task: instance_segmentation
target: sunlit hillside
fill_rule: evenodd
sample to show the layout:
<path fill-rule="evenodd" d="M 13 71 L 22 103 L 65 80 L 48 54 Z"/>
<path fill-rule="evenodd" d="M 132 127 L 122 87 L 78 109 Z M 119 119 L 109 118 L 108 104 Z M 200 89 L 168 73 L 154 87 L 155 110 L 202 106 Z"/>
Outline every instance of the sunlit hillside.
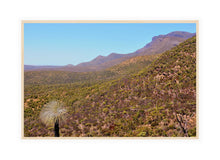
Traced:
<path fill-rule="evenodd" d="M 70 136 L 77 137 L 81 136 L 98 137 L 108 136 L 115 137 L 157 137 L 161 136 L 166 137 L 171 137 L 196 136 L 196 36 L 189 39 L 168 51 L 161 54 L 140 56 L 131 58 L 103 71 L 78 73 L 62 71 L 31 71 L 25 72 L 24 109 L 24 133 L 26 137 L 47 136 L 53 136 L 53 126 L 45 126 L 39 118 L 40 113 L 44 105 L 53 100 L 61 101 L 64 105 L 67 111 L 66 120 L 60 124 L 60 136 Z"/>

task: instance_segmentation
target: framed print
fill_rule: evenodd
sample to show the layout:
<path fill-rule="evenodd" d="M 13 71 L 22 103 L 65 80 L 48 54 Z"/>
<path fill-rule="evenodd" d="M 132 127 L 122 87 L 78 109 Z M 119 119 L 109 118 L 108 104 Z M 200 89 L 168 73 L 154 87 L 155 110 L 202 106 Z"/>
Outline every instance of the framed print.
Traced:
<path fill-rule="evenodd" d="M 26 20 L 21 23 L 22 29 L 22 138 L 74 138 L 78 137 L 103 138 L 198 138 L 198 78 L 197 74 L 198 46 L 198 20 L 168 20 L 158 21 L 136 20 L 110 20 L 54 21 L 38 21 Z"/>

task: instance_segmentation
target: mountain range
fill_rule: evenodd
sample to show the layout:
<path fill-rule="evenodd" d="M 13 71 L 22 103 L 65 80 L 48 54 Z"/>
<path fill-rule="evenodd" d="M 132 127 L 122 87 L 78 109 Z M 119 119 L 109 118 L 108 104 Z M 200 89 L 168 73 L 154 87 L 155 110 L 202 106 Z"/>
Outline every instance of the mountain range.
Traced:
<path fill-rule="evenodd" d="M 107 56 L 98 55 L 100 56 L 98 56 L 94 59 L 88 62 L 84 62 L 79 64 L 75 66 L 70 64 L 65 66 L 40 66 L 28 65 L 24 65 L 24 70 L 26 71 L 39 70 L 49 70 L 66 71 L 81 72 L 100 71 L 118 64 L 132 57 L 147 55 L 151 55 L 155 54 L 162 53 L 176 46 L 187 39 L 192 37 L 196 35 L 196 33 L 192 33 L 181 31 L 174 31 L 176 32 L 172 32 L 165 35 L 160 35 L 153 37 L 151 42 L 147 44 L 142 48 L 132 53 L 124 54 L 112 53 Z"/>

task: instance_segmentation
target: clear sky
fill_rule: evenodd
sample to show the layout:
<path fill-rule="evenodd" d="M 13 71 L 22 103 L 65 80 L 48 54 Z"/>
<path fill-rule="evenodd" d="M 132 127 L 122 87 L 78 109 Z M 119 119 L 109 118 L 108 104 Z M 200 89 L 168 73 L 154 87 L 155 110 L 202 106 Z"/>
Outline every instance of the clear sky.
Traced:
<path fill-rule="evenodd" d="M 156 36 L 162 34 L 166 34 L 175 31 L 186 31 L 192 33 L 196 32 L 196 23 L 125 23 L 24 23 L 24 64 L 29 65 L 62 65 L 73 64 L 75 65 L 80 63 L 89 61 L 93 59 L 99 55 L 106 56 L 114 52 L 115 53 L 125 54 L 133 52 L 141 48 L 151 41 L 153 36 Z"/>

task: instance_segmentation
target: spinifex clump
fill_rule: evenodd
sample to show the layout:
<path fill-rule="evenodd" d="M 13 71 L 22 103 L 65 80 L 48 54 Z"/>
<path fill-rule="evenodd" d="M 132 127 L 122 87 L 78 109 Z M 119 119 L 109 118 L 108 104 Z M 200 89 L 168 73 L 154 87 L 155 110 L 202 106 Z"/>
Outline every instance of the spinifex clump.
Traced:
<path fill-rule="evenodd" d="M 65 120 L 66 110 L 63 106 L 63 103 L 56 101 L 52 101 L 48 103 L 43 107 L 42 111 L 41 109 L 40 117 L 41 121 L 47 126 L 51 126 L 54 125 L 54 133 L 55 137 L 59 137 L 60 136 L 59 133 L 59 122 L 63 120 L 63 121 Z"/>

